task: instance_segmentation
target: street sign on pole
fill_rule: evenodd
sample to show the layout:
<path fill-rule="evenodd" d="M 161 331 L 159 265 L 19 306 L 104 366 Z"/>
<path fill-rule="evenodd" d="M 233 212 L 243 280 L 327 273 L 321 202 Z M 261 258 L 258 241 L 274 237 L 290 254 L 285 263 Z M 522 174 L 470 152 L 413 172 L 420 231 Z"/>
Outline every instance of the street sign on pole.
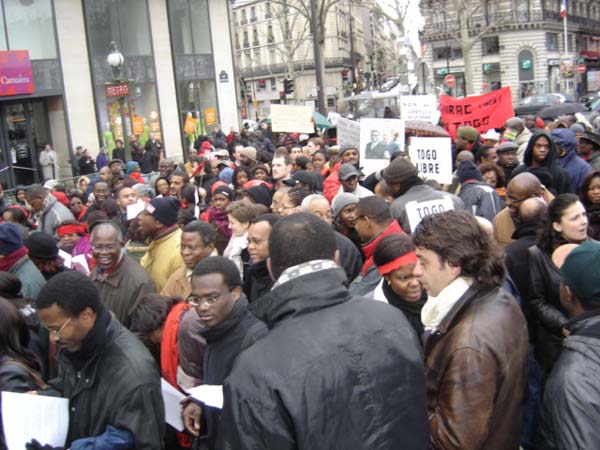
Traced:
<path fill-rule="evenodd" d="M 584 64 L 579 64 L 577 67 L 577 72 L 580 74 L 582 74 L 586 72 L 586 65 Z"/>
<path fill-rule="evenodd" d="M 446 84 L 450 87 L 453 87 L 455 83 L 455 76 L 451 74 L 449 74 L 445 76 L 444 80 Z"/>

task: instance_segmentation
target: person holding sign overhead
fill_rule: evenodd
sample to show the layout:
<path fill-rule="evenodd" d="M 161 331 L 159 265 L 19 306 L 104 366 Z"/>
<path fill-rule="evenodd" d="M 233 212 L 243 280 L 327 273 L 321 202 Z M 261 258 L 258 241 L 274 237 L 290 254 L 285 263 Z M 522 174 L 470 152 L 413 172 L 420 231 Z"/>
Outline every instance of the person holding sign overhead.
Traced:
<path fill-rule="evenodd" d="M 400 222 L 403 230 L 408 233 L 418 224 L 418 220 L 409 221 L 409 216 L 422 218 L 432 213 L 445 211 L 450 209 L 464 210 L 463 200 L 452 194 L 436 190 L 426 184 L 418 175 L 418 171 L 411 161 L 403 158 L 395 158 L 383 172 L 383 176 L 394 198 L 390 208 L 391 215 Z"/>

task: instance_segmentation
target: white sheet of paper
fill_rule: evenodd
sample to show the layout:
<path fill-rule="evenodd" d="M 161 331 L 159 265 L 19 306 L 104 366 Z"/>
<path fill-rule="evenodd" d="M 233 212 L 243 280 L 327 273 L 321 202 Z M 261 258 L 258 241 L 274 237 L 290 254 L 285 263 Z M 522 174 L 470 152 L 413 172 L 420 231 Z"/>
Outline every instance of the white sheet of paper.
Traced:
<path fill-rule="evenodd" d="M 181 407 L 180 402 L 186 397 L 169 383 L 165 379 L 161 378 L 161 387 L 165 410 L 165 418 L 166 422 L 178 431 L 184 431 L 184 425 L 181 413 Z"/>
<path fill-rule="evenodd" d="M 137 217 L 145 208 L 145 202 L 141 201 L 137 202 L 127 206 L 126 210 L 126 214 L 127 220 L 131 220 Z"/>
<path fill-rule="evenodd" d="M 83 268 L 87 274 L 88 273 L 91 272 L 90 271 L 86 258 L 84 254 L 74 256 L 71 260 L 71 264 L 73 265 L 76 263 L 80 264 Z"/>
<path fill-rule="evenodd" d="M 28 442 L 35 439 L 43 445 L 48 444 L 54 446 L 65 446 L 69 424 L 68 399 L 63 398 L 7 392 L 2 392 L 2 418 L 6 442 L 9 450 L 23 450 Z"/>
<path fill-rule="evenodd" d="M 223 390 L 221 385 L 201 385 L 194 388 L 188 390 L 188 393 L 195 399 L 205 404 L 205 405 L 217 408 L 222 409 L 223 405 Z"/>
<path fill-rule="evenodd" d="M 72 256 L 68 253 L 64 252 L 64 251 L 59 249 L 59 256 L 63 259 L 65 267 L 70 268 L 72 267 Z"/>

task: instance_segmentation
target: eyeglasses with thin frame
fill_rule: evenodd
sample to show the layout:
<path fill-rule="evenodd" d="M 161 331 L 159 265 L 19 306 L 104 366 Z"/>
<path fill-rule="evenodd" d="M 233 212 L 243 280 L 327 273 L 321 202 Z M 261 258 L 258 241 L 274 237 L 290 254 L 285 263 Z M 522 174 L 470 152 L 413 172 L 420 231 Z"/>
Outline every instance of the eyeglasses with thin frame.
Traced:
<path fill-rule="evenodd" d="M 187 305 L 195 309 L 199 308 L 204 302 L 210 307 L 214 306 L 215 302 L 216 304 L 220 298 L 224 293 L 224 291 L 216 296 L 199 297 L 192 295 L 188 296 L 186 300 Z M 231 290 L 226 291 L 231 293 Z"/>
<path fill-rule="evenodd" d="M 61 334 L 69 323 L 70 323 L 73 318 L 74 317 L 71 317 L 65 321 L 57 330 L 48 328 L 44 326 L 48 331 L 50 335 L 56 337 L 60 337 Z"/>

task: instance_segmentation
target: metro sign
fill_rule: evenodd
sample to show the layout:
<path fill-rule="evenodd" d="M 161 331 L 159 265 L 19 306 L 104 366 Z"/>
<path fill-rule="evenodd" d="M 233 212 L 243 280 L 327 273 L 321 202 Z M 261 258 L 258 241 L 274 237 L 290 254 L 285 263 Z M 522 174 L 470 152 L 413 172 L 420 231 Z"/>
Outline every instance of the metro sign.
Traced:
<path fill-rule="evenodd" d="M 106 97 L 108 98 L 121 97 L 125 97 L 130 95 L 130 86 L 128 82 L 122 82 L 124 83 L 110 84 L 106 85 L 105 90 L 106 88 Z"/>

